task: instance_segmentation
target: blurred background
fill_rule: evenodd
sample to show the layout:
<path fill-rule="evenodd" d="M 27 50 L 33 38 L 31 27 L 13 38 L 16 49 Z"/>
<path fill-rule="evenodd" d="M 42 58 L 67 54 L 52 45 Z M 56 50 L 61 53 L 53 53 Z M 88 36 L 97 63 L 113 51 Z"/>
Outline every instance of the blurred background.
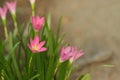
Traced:
<path fill-rule="evenodd" d="M 48 12 L 51 12 L 52 18 L 52 26 L 53 30 L 55 28 L 60 17 L 61 16 L 63 16 L 62 22 L 61 33 L 62 34 L 66 33 L 65 40 L 72 45 L 77 46 L 85 52 L 84 56 L 74 63 L 74 71 L 73 71 L 71 76 L 71 80 L 76 80 L 78 76 L 79 76 L 86 73 L 90 73 L 91 77 L 91 80 L 120 80 L 120 75 L 119 77 L 120 71 L 120 22 L 120 0 L 36 0 L 36 15 L 38 15 L 42 16 L 48 14 Z M 17 19 L 20 25 L 22 23 L 27 23 L 30 18 L 31 14 L 31 10 L 29 2 L 29 0 L 17 0 Z M 13 27 L 13 22 L 9 13 L 8 12 L 7 19 L 7 26 L 9 31 L 12 31 L 14 26 Z M 2 24 L 0 20 L 0 38 L 1 36 L 3 40 L 4 38 L 4 30 Z M 13 1 L 11 0 L 0 0 L 0 6 L 4 6 L 5 1 Z"/>

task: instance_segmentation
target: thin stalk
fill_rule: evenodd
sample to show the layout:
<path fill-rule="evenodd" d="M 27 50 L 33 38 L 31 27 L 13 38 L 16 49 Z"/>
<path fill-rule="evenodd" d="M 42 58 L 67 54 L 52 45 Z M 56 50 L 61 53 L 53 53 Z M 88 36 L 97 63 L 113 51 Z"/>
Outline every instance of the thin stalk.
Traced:
<path fill-rule="evenodd" d="M 35 4 L 34 2 L 31 6 L 32 10 L 32 16 L 35 16 Z"/>
<path fill-rule="evenodd" d="M 36 15 L 35 14 L 34 10 L 32 10 L 32 16 Z"/>
<path fill-rule="evenodd" d="M 8 36 L 7 27 L 5 25 L 4 28 L 6 40 L 8 40 Z"/>
<path fill-rule="evenodd" d="M 5 36 L 6 40 L 8 40 L 8 33 L 6 23 L 6 19 L 4 19 L 3 21 L 2 19 L 3 26 L 4 24 L 4 28 Z"/>
<path fill-rule="evenodd" d="M 14 23 L 14 28 L 15 26 L 14 32 L 14 36 L 15 38 L 18 33 L 18 26 L 16 18 L 16 15 L 15 14 L 13 15 L 12 16 Z"/>

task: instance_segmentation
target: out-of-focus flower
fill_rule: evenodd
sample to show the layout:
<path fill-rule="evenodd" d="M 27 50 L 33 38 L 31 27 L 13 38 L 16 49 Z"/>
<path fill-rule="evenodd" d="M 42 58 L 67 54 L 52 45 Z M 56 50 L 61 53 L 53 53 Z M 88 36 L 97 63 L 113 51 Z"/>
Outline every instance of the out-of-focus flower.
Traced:
<path fill-rule="evenodd" d="M 30 3 L 31 5 L 35 3 L 35 0 L 30 0 Z"/>
<path fill-rule="evenodd" d="M 13 32 L 15 38 L 18 33 L 18 29 L 16 17 L 16 0 L 12 2 L 6 2 L 6 5 L 10 12 L 12 16 L 14 23 L 14 28 L 15 26 L 14 32 L 14 34 Z"/>
<path fill-rule="evenodd" d="M 66 47 L 62 47 L 60 54 L 60 62 L 63 62 L 70 59 L 71 58 L 73 53 L 72 52 L 74 51 L 71 51 L 71 47 L 70 46 L 68 47 L 64 48 Z"/>
<path fill-rule="evenodd" d="M 38 32 L 44 25 L 45 20 L 44 17 L 41 17 L 41 19 L 38 15 L 35 19 L 34 15 L 32 18 L 32 24 L 35 31 Z"/>
<path fill-rule="evenodd" d="M 69 47 L 64 48 L 66 47 L 62 47 L 60 54 L 60 62 L 63 62 L 67 60 L 71 60 L 69 61 L 72 62 L 76 60 L 83 55 L 83 54 L 82 50 L 78 51 L 76 47 L 68 46 Z"/>
<path fill-rule="evenodd" d="M 48 49 L 46 47 L 42 47 L 45 45 L 45 41 L 41 41 L 40 43 L 39 38 L 39 36 L 37 34 L 34 39 L 30 38 L 30 44 L 28 44 L 28 46 L 33 53 L 42 52 L 46 51 Z"/>
<path fill-rule="evenodd" d="M 6 2 L 6 4 L 9 10 L 12 15 L 15 15 L 16 11 L 16 1 L 12 1 L 14 2 Z"/>
<path fill-rule="evenodd" d="M 35 14 L 35 0 L 30 0 L 30 2 L 32 10 L 32 16 L 36 15 Z"/>
<path fill-rule="evenodd" d="M 8 40 L 8 35 L 6 23 L 6 18 L 7 10 L 8 10 L 6 6 L 5 5 L 2 7 L 0 7 L 0 15 L 2 20 L 3 26 L 4 24 L 4 29 L 6 40 Z"/>
<path fill-rule="evenodd" d="M 5 6 L 1 7 L 0 8 L 0 15 L 2 20 L 5 20 L 6 18 L 7 11 L 7 7 Z"/>
<path fill-rule="evenodd" d="M 80 58 L 84 53 L 82 50 L 79 50 L 78 52 L 77 47 L 72 47 L 73 54 L 71 58 L 70 57 L 70 62 L 72 62 Z"/>

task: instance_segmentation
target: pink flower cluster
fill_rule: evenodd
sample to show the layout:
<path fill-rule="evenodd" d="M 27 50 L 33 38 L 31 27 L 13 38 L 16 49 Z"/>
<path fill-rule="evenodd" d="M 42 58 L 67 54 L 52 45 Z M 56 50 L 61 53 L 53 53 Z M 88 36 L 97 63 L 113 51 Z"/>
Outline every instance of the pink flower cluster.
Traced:
<path fill-rule="evenodd" d="M 8 10 L 12 13 L 10 14 L 15 14 L 16 10 L 16 1 L 12 2 L 7 2 L 5 3 L 7 4 L 2 7 L 0 7 L 0 15 L 2 19 L 6 19 L 7 10 L 10 9 Z"/>
<path fill-rule="evenodd" d="M 30 44 L 28 44 L 28 46 L 33 53 L 42 52 L 47 50 L 47 48 L 43 47 L 45 45 L 45 41 L 41 41 L 40 43 L 39 36 L 37 35 L 35 35 L 35 37 L 32 41 L 32 38 L 30 38 Z M 40 18 L 39 16 L 36 17 L 32 16 L 32 23 L 34 31 L 37 32 L 43 27 L 45 20 L 44 22 L 44 17 Z"/>
<path fill-rule="evenodd" d="M 83 51 L 82 50 L 78 51 L 76 47 L 68 46 L 69 47 L 64 48 L 66 47 L 62 47 L 60 54 L 60 62 L 65 62 L 63 61 L 70 60 L 72 62 L 76 60 L 83 55 Z M 33 41 L 31 37 L 30 40 L 30 44 L 28 44 L 28 46 L 32 52 L 36 53 L 37 52 L 42 52 L 47 50 L 47 48 L 43 47 L 45 43 L 45 41 L 43 41 L 39 43 L 39 37 L 37 34 L 34 39 Z M 33 15 L 32 18 L 32 23 L 34 31 L 37 32 L 41 29 L 44 25 L 45 20 L 44 17 L 41 17 L 41 18 L 38 16 L 34 17 Z"/>
<path fill-rule="evenodd" d="M 72 62 L 76 60 L 84 54 L 82 50 L 78 51 L 77 48 L 72 46 L 67 46 L 69 47 L 62 47 L 60 53 L 60 60 L 59 58 L 60 62 L 65 62 L 63 61 L 70 60 Z M 45 45 L 46 41 L 41 41 L 40 43 L 40 39 L 38 35 L 35 35 L 34 39 L 30 38 L 30 44 L 28 44 L 28 46 L 33 53 L 42 52 L 47 50 L 47 48 L 46 47 L 42 47 Z M 2 19 L 6 19 L 7 9 L 9 9 L 10 13 L 14 15 L 16 11 L 16 1 L 12 2 L 6 2 L 6 4 L 2 9 L 0 6 L 0 15 Z M 45 18 L 43 17 L 40 18 L 39 16 L 32 16 L 32 25 L 35 32 L 39 32 L 39 30 L 43 27 L 45 22 Z M 30 2 L 32 5 L 35 1 L 36 0 L 30 0 Z"/>
<path fill-rule="evenodd" d="M 76 60 L 84 54 L 82 50 L 78 51 L 76 47 L 68 46 L 69 47 L 64 48 L 66 47 L 62 47 L 60 54 L 60 62 L 65 62 L 63 61 L 70 60 L 72 62 Z"/>

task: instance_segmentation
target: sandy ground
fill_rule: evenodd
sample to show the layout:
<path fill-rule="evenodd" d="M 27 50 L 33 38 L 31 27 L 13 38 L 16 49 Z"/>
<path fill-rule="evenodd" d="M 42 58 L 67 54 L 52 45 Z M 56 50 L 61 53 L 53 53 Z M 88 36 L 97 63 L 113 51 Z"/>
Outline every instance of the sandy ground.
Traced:
<path fill-rule="evenodd" d="M 119 77 L 120 71 L 120 48 L 120 35 L 119 37 L 120 31 L 120 1 L 118 0 L 50 0 L 37 0 L 36 10 L 36 14 L 40 14 L 41 15 L 45 14 L 50 11 L 52 15 L 52 20 L 53 28 L 55 28 L 57 22 L 60 16 L 63 16 L 62 25 L 62 29 L 61 34 L 66 33 L 66 37 L 65 38 L 71 45 L 75 45 L 84 50 L 85 54 L 82 58 L 75 62 L 74 66 L 75 70 L 74 70 L 72 75 L 71 76 L 71 80 L 76 80 L 79 75 L 89 72 L 91 75 L 91 80 L 120 80 L 120 75 Z M 31 17 L 29 17 L 31 13 L 30 10 L 29 4 L 27 0 L 24 1 L 18 0 L 18 15 L 21 15 L 18 17 L 20 24 L 23 20 L 25 22 Z M 8 19 L 8 25 L 11 26 L 12 21 L 10 17 Z M 4 37 L 3 36 L 3 32 L 0 32 L 0 36 Z M 0 22 L 0 30 L 3 29 L 1 28 L 2 24 Z M 11 27 L 9 27 L 9 31 L 11 31 Z M 0 0 L 1 1 L 5 2 L 3 1 L 5 0 Z"/>

